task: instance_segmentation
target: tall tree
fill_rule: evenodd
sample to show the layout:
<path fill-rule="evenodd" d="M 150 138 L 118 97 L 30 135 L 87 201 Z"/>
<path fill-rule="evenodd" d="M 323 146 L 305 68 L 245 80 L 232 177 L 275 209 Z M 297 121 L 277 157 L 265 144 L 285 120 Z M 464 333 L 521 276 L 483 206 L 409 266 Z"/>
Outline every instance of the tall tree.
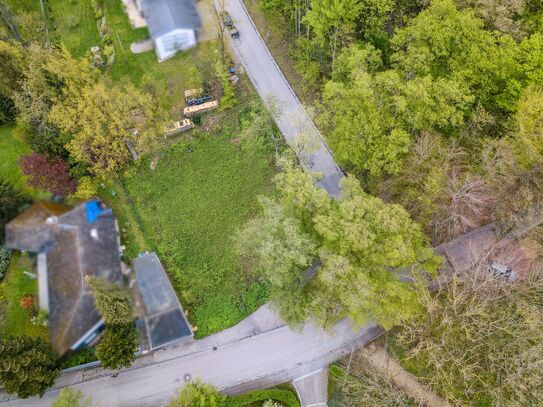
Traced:
<path fill-rule="evenodd" d="M 310 8 L 303 19 L 304 23 L 310 26 L 319 41 L 329 44 L 331 52 L 332 62 L 332 71 L 334 70 L 336 54 L 342 43 L 347 42 L 355 27 L 355 23 L 361 12 L 361 6 L 359 0 L 312 0 L 310 3 Z"/>
<path fill-rule="evenodd" d="M 133 323 L 127 323 L 123 324 L 107 324 L 103 335 L 96 347 L 96 354 L 102 366 L 109 369 L 117 369 L 130 366 L 136 357 L 135 353 L 138 345 L 137 334 Z"/>
<path fill-rule="evenodd" d="M 129 291 L 118 283 L 114 283 L 102 278 L 89 276 L 85 276 L 85 283 L 90 286 L 94 297 L 95 305 L 100 312 L 106 324 L 125 324 L 129 323 L 133 320 L 132 307 L 132 299 Z"/>
<path fill-rule="evenodd" d="M 7 393 L 14 394 L 21 398 L 26 398 L 37 395 L 43 395 L 47 389 L 51 387 L 59 373 L 56 361 L 49 345 L 41 338 L 36 339 L 24 336 L 26 337 L 0 337 L 0 382 Z"/>
<path fill-rule="evenodd" d="M 342 198 L 337 202 L 315 186 L 312 176 L 289 165 L 276 179 L 278 199 L 262 199 L 263 215 L 248 223 L 238 237 L 238 245 L 242 255 L 252 257 L 265 274 L 271 286 L 272 300 L 286 321 L 294 325 L 304 321 L 309 315 L 325 326 L 343 317 L 347 316 L 360 323 L 374 320 L 388 327 L 417 311 L 417 288 L 401 281 L 391 269 L 408 270 L 415 273 L 425 270 L 433 273 L 438 263 L 431 253 L 419 228 L 401 207 L 387 204 L 364 193 L 356 181 L 349 177 L 342 182 Z"/>
<path fill-rule="evenodd" d="M 69 82 L 63 90 L 62 97 L 52 108 L 48 118 L 60 130 L 67 142 L 66 147 L 74 161 L 87 165 L 90 171 L 99 176 L 103 176 L 117 172 L 132 158 L 126 144 L 129 141 L 139 151 L 146 151 L 160 133 L 157 118 L 156 105 L 149 96 L 144 94 L 131 85 L 120 86 L 104 80 L 96 83 L 89 83 L 81 88 L 75 83 Z"/>

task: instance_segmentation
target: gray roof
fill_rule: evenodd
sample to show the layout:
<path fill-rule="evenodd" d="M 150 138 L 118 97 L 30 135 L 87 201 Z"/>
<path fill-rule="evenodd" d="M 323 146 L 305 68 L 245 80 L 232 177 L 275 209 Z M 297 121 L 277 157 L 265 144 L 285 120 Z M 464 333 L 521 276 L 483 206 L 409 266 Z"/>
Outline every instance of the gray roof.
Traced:
<path fill-rule="evenodd" d="M 146 333 L 152 350 L 171 342 L 186 338 L 192 337 L 193 334 L 189 324 L 184 314 L 180 303 L 164 269 L 161 264 L 155 252 L 151 253 L 142 254 L 133 260 L 133 264 L 140 293 L 143 303 L 144 313 L 143 318 L 145 323 Z"/>
<path fill-rule="evenodd" d="M 46 254 L 49 298 L 49 332 L 53 349 L 61 355 L 67 351 L 93 327 L 102 320 L 94 305 L 94 301 L 90 288 L 84 284 L 84 277 L 88 275 L 99 277 L 115 282 L 122 282 L 120 254 L 116 221 L 111 209 L 104 208 L 95 221 L 89 222 L 86 213 L 86 203 L 81 204 L 70 210 L 63 207 L 57 207 L 53 217 L 49 204 L 40 203 L 34 206 L 6 226 L 6 247 Z"/>
<path fill-rule="evenodd" d="M 151 37 L 155 39 L 176 29 L 190 29 L 195 30 L 201 28 L 201 20 L 195 4 L 194 0 L 142 0 L 141 5 L 142 11 L 148 27 Z"/>

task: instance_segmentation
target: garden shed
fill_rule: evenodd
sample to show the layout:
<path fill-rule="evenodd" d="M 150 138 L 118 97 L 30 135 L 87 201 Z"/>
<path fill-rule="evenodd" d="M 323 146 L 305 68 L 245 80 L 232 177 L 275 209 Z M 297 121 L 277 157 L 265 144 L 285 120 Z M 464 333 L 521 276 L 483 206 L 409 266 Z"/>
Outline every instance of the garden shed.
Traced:
<path fill-rule="evenodd" d="M 156 253 L 142 253 L 133 261 L 141 302 L 139 327 L 143 337 L 147 350 L 152 350 L 177 341 L 192 339 L 193 333 L 176 294 Z"/>

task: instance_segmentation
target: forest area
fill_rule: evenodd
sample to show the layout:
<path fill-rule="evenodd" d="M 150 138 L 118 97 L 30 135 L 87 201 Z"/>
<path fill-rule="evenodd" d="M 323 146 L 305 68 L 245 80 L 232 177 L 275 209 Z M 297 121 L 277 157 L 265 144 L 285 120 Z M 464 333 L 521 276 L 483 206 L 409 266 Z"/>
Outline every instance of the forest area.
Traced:
<path fill-rule="evenodd" d="M 414 303 L 404 297 L 403 307 L 393 302 L 388 326 L 396 326 L 389 334 L 390 349 L 407 369 L 453 405 L 538 405 L 543 403 L 540 322 L 543 313 L 541 263 L 543 245 L 541 203 L 543 188 L 543 3 L 531 0 L 436 0 L 432 1 L 374 0 L 317 0 L 305 1 L 263 0 L 247 3 L 260 31 L 301 99 L 312 113 L 341 167 L 361 183 L 364 193 L 379 197 L 388 204 L 400 204 L 421 228 L 434 248 L 490 224 L 500 237 L 509 237 L 534 255 L 530 274 L 512 283 L 494 275 L 487 254 L 435 291 L 419 291 L 416 310 L 405 305 Z M 349 300 L 337 293 L 328 309 L 340 314 L 365 296 L 364 286 L 356 286 L 357 297 Z M 353 387 L 335 401 L 336 405 L 352 405 L 354 399 L 366 403 L 360 392 L 347 392 Z M 382 322 L 384 317 L 374 310 L 368 312 Z M 354 314 L 362 315 L 357 303 Z M 329 268 L 345 267 L 341 262 Z M 313 227 L 323 230 L 314 219 Z M 372 308 L 367 303 L 362 314 Z M 322 205 L 310 205 L 321 211 Z M 506 261 L 514 262 L 512 253 Z M 337 292 L 348 292 L 345 286 Z"/>

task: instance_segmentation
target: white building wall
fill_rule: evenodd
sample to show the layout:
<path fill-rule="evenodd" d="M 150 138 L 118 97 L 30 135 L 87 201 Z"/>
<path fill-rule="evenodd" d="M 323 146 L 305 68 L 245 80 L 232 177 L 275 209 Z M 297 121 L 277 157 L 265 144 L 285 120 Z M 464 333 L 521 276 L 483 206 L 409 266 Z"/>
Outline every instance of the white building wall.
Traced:
<path fill-rule="evenodd" d="M 155 40 L 155 48 L 159 61 L 161 62 L 173 56 L 176 52 L 188 49 L 196 45 L 196 35 L 194 30 L 178 29 L 170 32 L 156 39 Z"/>
<path fill-rule="evenodd" d="M 40 309 L 44 311 L 49 312 L 49 303 L 48 282 L 47 259 L 45 253 L 39 253 L 37 256 L 38 282 L 39 292 L 38 296 L 39 298 L 39 305 Z"/>

